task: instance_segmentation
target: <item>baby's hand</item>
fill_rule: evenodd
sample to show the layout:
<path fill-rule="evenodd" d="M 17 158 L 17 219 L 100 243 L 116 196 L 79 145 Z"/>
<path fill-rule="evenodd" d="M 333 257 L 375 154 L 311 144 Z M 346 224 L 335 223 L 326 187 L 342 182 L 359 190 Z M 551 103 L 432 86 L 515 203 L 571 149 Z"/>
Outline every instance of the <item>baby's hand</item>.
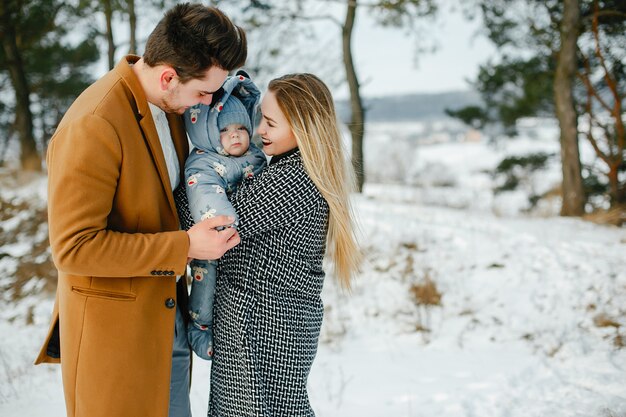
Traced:
<path fill-rule="evenodd" d="M 223 225 L 215 227 L 215 230 L 220 231 L 224 230 L 228 228 L 233 228 L 235 227 L 234 223 L 232 223 L 228 225 Z"/>

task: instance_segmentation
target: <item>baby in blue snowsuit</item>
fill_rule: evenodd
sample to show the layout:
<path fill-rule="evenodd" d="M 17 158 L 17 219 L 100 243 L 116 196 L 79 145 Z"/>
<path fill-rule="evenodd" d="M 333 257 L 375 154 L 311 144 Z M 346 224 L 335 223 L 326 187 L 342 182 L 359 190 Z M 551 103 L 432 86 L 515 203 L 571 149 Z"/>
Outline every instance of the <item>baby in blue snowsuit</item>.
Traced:
<path fill-rule="evenodd" d="M 224 92 L 218 103 L 212 106 L 199 104 L 188 109 L 184 115 L 186 129 L 194 147 L 185 164 L 186 189 L 191 214 L 195 223 L 219 215 L 230 215 L 236 219 L 232 227 L 237 227 L 238 217 L 228 198 L 242 180 L 253 176 L 261 171 L 266 164 L 266 157 L 262 152 L 251 140 L 256 113 L 260 97 L 259 90 L 244 72 L 240 71 L 236 76 L 227 78 L 222 88 Z M 196 354 L 203 359 L 210 360 L 213 353 L 212 313 L 216 283 L 217 262 L 194 260 L 190 264 L 193 276 L 189 305 L 191 320 L 188 329 L 189 343 Z"/>

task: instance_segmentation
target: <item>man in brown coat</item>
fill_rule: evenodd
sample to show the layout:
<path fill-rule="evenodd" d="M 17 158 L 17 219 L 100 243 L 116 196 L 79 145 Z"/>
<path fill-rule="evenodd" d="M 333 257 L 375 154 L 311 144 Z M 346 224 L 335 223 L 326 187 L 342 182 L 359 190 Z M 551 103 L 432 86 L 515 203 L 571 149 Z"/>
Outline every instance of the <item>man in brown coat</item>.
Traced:
<path fill-rule="evenodd" d="M 216 259 L 239 242 L 239 237 L 231 227 L 219 232 L 214 228 L 230 223 L 232 219 L 219 217 L 199 223 L 187 232 L 181 231 L 172 191 L 185 180 L 182 175 L 188 144 L 180 114 L 187 108 L 198 103 L 210 104 L 214 93 L 220 88 L 228 71 L 244 65 L 247 53 L 245 33 L 217 9 L 197 4 L 181 4 L 168 11 L 148 39 L 143 57 L 127 56 L 111 71 L 83 92 L 68 110 L 49 144 L 47 159 L 49 179 L 49 231 L 52 254 L 59 273 L 56 302 L 49 334 L 35 363 L 60 362 L 68 417 L 189 417 L 189 352 L 183 319 L 187 297 L 185 274 L 188 258 Z"/>

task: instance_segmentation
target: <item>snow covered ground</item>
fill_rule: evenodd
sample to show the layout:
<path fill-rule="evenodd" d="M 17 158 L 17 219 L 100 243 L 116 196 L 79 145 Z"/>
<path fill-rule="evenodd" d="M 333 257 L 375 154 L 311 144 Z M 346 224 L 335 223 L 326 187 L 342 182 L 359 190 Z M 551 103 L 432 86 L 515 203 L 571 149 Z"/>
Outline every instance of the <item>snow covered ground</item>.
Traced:
<path fill-rule="evenodd" d="M 361 225 L 366 262 L 351 294 L 342 293 L 330 275 L 324 291 L 326 314 L 317 358 L 311 374 L 309 392 L 318 417 L 493 416 L 626 417 L 626 229 L 597 225 L 577 219 L 552 217 L 553 206 L 527 216 L 518 214 L 525 201 L 514 193 L 494 198 L 491 192 L 492 179 L 484 170 L 493 168 L 503 155 L 529 149 L 558 151 L 555 141 L 525 138 L 497 149 L 481 143 L 443 143 L 424 146 L 403 155 L 407 160 L 403 176 L 422 183 L 413 186 L 370 184 L 354 201 Z M 52 299 L 33 290 L 31 295 L 16 301 L 4 296 L 5 308 L 0 317 L 0 416 L 65 416 L 59 368 L 55 366 L 30 366 L 47 328 Z M 210 364 L 196 359 L 191 393 L 194 416 L 206 414 Z M 368 138 L 373 153 L 384 156 L 390 144 L 375 128 Z M 14 192 L 20 199 L 44 194 L 41 178 Z M 542 174 L 540 183 L 547 187 L 558 181 L 558 169 L 552 166 Z M 11 277 L 11 256 L 0 257 L 1 284 Z M 0 253 L 20 254 L 28 249 L 27 241 L 0 248 Z M 419 292 L 419 288 L 431 288 L 430 299 Z M 1 228 L 9 228 L 11 219 L 1 219 Z M 370 161 L 385 166 L 369 152 Z M 41 286 L 35 278 L 31 288 Z"/>

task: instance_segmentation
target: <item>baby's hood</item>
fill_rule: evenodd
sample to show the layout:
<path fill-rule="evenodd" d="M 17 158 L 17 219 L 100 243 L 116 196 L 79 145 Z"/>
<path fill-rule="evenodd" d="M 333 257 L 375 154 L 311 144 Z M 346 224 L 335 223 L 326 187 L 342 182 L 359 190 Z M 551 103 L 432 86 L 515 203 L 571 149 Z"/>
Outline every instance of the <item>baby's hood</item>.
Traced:
<path fill-rule="evenodd" d="M 250 134 L 250 140 L 254 133 L 255 124 L 260 98 L 260 91 L 250 79 L 247 73 L 241 70 L 234 76 L 229 76 L 224 83 L 220 91 L 221 95 L 216 94 L 210 106 L 201 104 L 190 107 L 184 114 L 184 122 L 191 141 L 194 146 L 203 150 L 211 152 L 216 152 L 222 155 L 227 155 L 222 146 L 220 140 L 220 134 L 217 121 L 219 114 L 222 110 L 225 103 L 231 95 L 235 96 L 241 101 L 249 115 L 253 130 Z M 250 142 L 252 148 L 252 140 Z"/>

